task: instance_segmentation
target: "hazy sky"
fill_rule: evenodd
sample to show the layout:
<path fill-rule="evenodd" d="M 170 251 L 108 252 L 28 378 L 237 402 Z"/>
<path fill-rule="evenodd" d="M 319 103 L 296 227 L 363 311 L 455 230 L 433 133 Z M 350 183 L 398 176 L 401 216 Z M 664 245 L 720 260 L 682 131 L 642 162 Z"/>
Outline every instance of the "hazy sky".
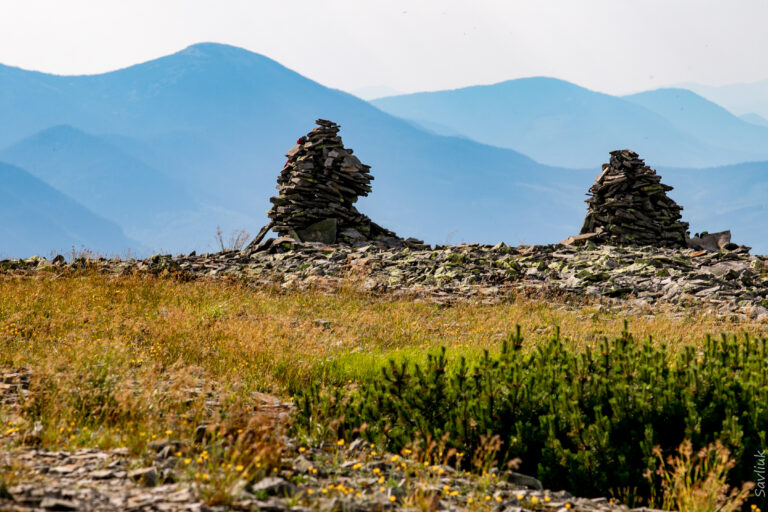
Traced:
<path fill-rule="evenodd" d="M 60 74 L 96 73 L 111 70 L 172 53 L 196 42 L 213 41 L 236 45 L 263 54 L 325 85 L 346 90 L 381 84 L 405 92 L 451 88 L 536 75 L 555 76 L 604 92 L 624 93 L 691 81 L 714 85 L 768 79 L 768 1 L 762 0 L 475 0 L 469 1 L 433 0 L 267 0 L 0 0 L 0 63 Z"/>

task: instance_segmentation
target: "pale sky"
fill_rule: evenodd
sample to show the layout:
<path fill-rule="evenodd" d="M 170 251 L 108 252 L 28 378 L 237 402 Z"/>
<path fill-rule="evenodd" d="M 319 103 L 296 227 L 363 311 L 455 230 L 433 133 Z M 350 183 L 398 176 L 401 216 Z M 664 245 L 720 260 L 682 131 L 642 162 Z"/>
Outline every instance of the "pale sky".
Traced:
<path fill-rule="evenodd" d="M 171 53 L 198 42 L 211 41 L 236 45 L 267 56 L 324 85 L 349 91 L 368 86 L 386 86 L 405 92 L 453 88 L 539 75 L 561 78 L 592 89 L 616 94 L 634 92 L 682 82 L 696 82 L 713 85 L 768 79 L 768 0 L 471 0 L 313 0 L 0 0 L 0 63 L 59 74 L 89 74 L 113 70 Z"/>

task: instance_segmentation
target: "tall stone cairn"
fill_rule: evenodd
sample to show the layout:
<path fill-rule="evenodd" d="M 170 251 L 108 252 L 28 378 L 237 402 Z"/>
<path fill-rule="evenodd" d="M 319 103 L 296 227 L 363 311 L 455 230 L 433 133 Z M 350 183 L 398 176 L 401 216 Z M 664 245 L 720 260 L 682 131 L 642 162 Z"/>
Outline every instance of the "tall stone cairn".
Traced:
<path fill-rule="evenodd" d="M 370 184 L 373 178 L 370 173 L 370 166 L 361 163 L 352 150 L 345 148 L 339 135 L 339 125 L 328 120 L 318 119 L 316 128 L 297 140 L 297 144 L 285 154 L 288 158 L 277 180 L 279 196 L 270 198 L 273 208 L 267 213 L 271 221 L 271 228 L 281 236 L 288 236 L 304 241 L 316 241 L 326 243 L 346 242 L 351 243 L 369 240 L 396 239 L 397 235 L 372 222 L 370 218 L 360 213 L 354 206 L 359 196 L 367 196 L 372 190 Z"/>
<path fill-rule="evenodd" d="M 602 171 L 589 191 L 588 210 L 580 236 L 594 235 L 589 238 L 596 243 L 609 243 L 615 245 L 647 245 L 667 247 L 685 247 L 688 231 L 688 223 L 681 221 L 681 207 L 666 195 L 673 187 L 661 183 L 661 177 L 630 149 L 611 151 L 610 163 L 603 165 Z"/>

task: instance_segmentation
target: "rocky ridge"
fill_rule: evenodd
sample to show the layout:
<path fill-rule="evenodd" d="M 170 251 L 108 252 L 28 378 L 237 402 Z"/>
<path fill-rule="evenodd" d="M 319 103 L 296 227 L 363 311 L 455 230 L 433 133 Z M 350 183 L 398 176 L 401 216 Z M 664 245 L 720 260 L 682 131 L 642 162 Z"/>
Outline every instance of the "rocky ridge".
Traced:
<path fill-rule="evenodd" d="M 33 271 L 88 267 L 115 274 L 136 272 L 179 273 L 191 277 L 226 277 L 246 280 L 257 285 L 275 285 L 287 288 L 332 288 L 350 283 L 371 292 L 414 296 L 437 302 L 471 299 L 491 302 L 522 293 L 537 293 L 562 296 L 569 299 L 596 299 L 642 307 L 666 304 L 674 307 L 703 306 L 724 314 L 736 313 L 751 318 L 768 319 L 768 256 L 751 256 L 746 248 L 714 251 L 649 247 L 620 247 L 607 245 L 579 247 L 559 245 L 510 247 L 502 243 L 493 246 L 473 244 L 417 249 L 404 246 L 390 247 L 385 244 L 329 245 L 301 242 L 284 237 L 267 240 L 258 246 L 242 252 L 234 251 L 200 255 L 159 255 L 143 260 L 78 259 L 67 263 L 62 258 L 51 261 L 38 258 L 0 262 L 0 272 L 21 273 Z"/>

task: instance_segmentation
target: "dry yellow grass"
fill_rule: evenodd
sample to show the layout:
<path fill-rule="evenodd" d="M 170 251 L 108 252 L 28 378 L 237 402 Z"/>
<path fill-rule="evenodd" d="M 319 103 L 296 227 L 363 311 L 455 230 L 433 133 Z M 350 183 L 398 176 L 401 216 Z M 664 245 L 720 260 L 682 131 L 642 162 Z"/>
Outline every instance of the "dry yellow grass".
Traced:
<path fill-rule="evenodd" d="M 111 353 L 120 355 L 122 363 L 193 367 L 220 383 L 236 380 L 250 383 L 255 389 L 284 394 L 317 378 L 336 380 L 365 377 L 371 362 L 402 354 L 414 356 L 443 345 L 465 354 L 498 347 L 500 338 L 520 324 L 530 347 L 553 335 L 557 327 L 575 349 L 620 331 L 625 317 L 637 339 L 652 335 L 657 342 L 675 346 L 683 342 L 700 342 L 707 333 L 760 333 L 760 326 L 720 319 L 697 310 L 685 315 L 666 313 L 633 317 L 627 314 L 600 311 L 597 306 L 567 307 L 555 302 L 520 299 L 496 305 L 470 303 L 442 306 L 400 298 L 377 298 L 347 288 L 331 295 L 314 292 L 283 292 L 273 289 L 253 289 L 246 284 L 214 280 L 186 282 L 148 276 L 111 277 L 92 273 L 77 273 L 64 277 L 0 277 L 0 362 L 7 366 L 46 367 Z"/>

